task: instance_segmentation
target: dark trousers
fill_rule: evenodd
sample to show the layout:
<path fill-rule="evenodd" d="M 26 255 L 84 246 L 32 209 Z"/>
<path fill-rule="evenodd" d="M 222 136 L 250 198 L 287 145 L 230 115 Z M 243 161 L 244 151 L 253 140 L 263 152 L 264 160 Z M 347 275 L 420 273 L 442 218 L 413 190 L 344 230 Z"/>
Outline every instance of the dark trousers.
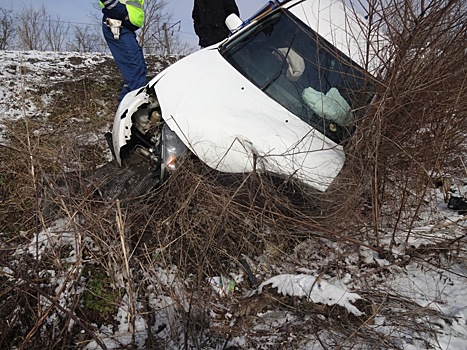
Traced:
<path fill-rule="evenodd" d="M 143 86 L 147 83 L 146 78 L 147 69 L 142 49 L 139 45 L 136 38 L 136 34 L 132 31 L 124 27 L 121 28 L 120 39 L 115 39 L 110 29 L 107 25 L 103 24 L 103 31 L 104 37 L 119 69 L 124 79 L 124 85 L 119 96 L 118 103 L 120 103 L 124 96 L 129 92 Z"/>

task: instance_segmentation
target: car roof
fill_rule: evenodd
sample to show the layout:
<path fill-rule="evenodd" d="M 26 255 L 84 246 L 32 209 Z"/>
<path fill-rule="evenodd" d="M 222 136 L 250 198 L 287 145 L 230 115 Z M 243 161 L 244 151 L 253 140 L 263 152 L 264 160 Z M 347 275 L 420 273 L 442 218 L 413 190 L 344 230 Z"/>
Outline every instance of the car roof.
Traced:
<path fill-rule="evenodd" d="M 378 51 L 377 44 L 382 42 L 379 33 L 371 32 L 373 41 L 368 42 L 368 33 L 367 20 L 353 8 L 346 6 L 342 0 L 292 0 L 283 2 L 279 7 L 286 8 L 303 22 L 360 66 L 372 73 L 378 68 L 380 63 L 376 54 Z M 371 61 L 367 62 L 369 57 Z"/>

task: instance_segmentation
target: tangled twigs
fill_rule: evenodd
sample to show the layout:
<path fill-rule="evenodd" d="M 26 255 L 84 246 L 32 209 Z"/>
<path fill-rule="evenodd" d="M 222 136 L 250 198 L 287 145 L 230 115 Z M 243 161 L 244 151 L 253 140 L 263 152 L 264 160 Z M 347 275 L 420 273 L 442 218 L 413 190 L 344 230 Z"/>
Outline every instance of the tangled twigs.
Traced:
<path fill-rule="evenodd" d="M 53 306 L 61 312 L 65 314 L 76 322 L 103 350 L 107 350 L 106 346 L 97 335 L 97 330 L 93 326 L 89 326 L 73 313 L 60 305 L 55 298 L 46 293 L 35 283 L 27 276 L 25 274 L 21 274 L 16 271 L 15 267 L 5 260 L 0 257 L 0 264 L 8 268 L 13 272 L 13 277 L 18 281 L 22 281 L 28 285 L 32 289 L 40 295 L 45 298 L 51 303 L 51 307 Z M 36 321 L 37 325 L 35 325 L 33 330 L 28 334 L 29 338 L 33 335 L 45 318 L 50 311 L 50 307 L 47 312 L 45 312 L 41 319 Z M 16 287 L 20 292 L 24 292 L 24 287 L 20 285 Z M 27 343 L 27 338 L 23 343 L 20 348 L 23 348 Z"/>

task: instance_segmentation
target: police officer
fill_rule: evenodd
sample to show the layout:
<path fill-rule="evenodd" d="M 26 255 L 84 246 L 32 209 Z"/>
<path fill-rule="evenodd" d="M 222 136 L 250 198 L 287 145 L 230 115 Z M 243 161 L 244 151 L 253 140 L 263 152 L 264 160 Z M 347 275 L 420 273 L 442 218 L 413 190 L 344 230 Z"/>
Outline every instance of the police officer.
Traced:
<path fill-rule="evenodd" d="M 195 0 L 192 14 L 194 29 L 199 38 L 199 45 L 202 47 L 206 47 L 219 42 L 224 39 L 229 35 L 229 30 L 225 24 L 225 19 L 232 13 L 239 15 L 239 10 L 234 0 Z"/>
<path fill-rule="evenodd" d="M 118 103 L 120 103 L 124 96 L 130 91 L 140 88 L 146 84 L 146 76 L 147 68 L 142 49 L 138 43 L 135 32 L 143 25 L 144 19 L 144 12 L 143 10 L 144 0 L 101 0 L 100 4 L 103 14 L 103 33 L 106 41 L 120 71 L 124 79 L 124 85 L 119 96 Z"/>

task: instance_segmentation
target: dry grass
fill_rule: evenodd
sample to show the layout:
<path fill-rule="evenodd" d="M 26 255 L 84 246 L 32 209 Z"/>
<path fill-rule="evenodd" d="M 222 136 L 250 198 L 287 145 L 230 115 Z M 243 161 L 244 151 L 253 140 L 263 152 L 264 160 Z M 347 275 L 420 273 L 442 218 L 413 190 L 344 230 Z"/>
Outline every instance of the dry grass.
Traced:
<path fill-rule="evenodd" d="M 273 345 L 287 341 L 289 332 L 320 338 L 329 349 L 344 343 L 346 349 L 364 343 L 379 344 L 380 348 L 393 348 L 395 339 L 380 334 L 368 326 L 376 315 L 384 316 L 391 327 L 418 332 L 422 335 L 432 331 L 429 322 L 423 323 L 414 320 L 430 320 L 439 317 L 434 311 L 382 290 L 362 291 L 368 301 L 358 307 L 366 312 L 364 317 L 357 318 L 336 307 L 329 307 L 275 294 L 273 290 L 250 298 L 241 292 L 253 289 L 255 281 L 246 279 L 237 285 L 238 292 L 230 298 L 219 298 L 208 285 L 206 278 L 244 269 L 243 260 L 247 261 L 259 282 L 277 267 L 288 263 L 310 268 L 310 264 L 297 253 L 297 246 L 312 247 L 313 255 L 308 257 L 316 271 L 328 276 L 345 271 L 345 259 L 365 244 L 357 242 L 356 236 L 341 230 L 346 226 L 330 220 L 344 210 L 339 205 L 329 206 L 329 198 L 301 190 L 299 185 L 285 182 L 263 174 L 247 174 L 236 178 L 221 176 L 189 158 L 174 176 L 162 187 L 144 196 L 106 202 L 91 189 L 86 174 L 70 177 L 65 173 L 42 167 L 42 161 L 34 156 L 36 173 L 44 175 L 47 169 L 47 200 L 54 201 L 54 211 L 46 218 L 41 208 L 41 182 L 29 175 L 21 179 L 24 195 L 11 198 L 9 203 L 24 207 L 21 217 L 22 235 L 12 228 L 1 254 L 1 264 L 12 273 L 2 277 L 1 311 L 6 321 L 2 323 L 3 345 L 34 349 L 47 342 L 49 348 L 74 347 L 82 341 L 102 341 L 94 325 L 113 324 L 117 327 L 116 311 L 123 302 L 129 311 L 129 333 L 135 334 L 137 315 L 142 314 L 149 325 L 156 325 L 160 316 L 169 317 L 174 310 L 180 316 L 171 319 L 171 337 L 160 337 L 157 332 L 147 339 L 147 349 L 166 348 L 176 344 L 193 344 L 197 348 L 207 348 L 229 338 L 246 334 L 250 347 L 255 348 L 273 336 Z M 34 234 L 50 226 L 52 220 L 61 217 L 67 222 L 58 232 L 48 231 L 49 246 L 40 254 L 12 256 L 17 247 L 29 243 Z M 256 315 L 269 311 L 284 316 L 292 311 L 300 321 L 292 322 L 285 328 L 274 326 Z M 148 298 L 149 294 L 169 297 L 172 303 L 163 309 L 153 309 Z M 25 165 L 16 173 L 28 173 L 31 158 L 21 151 L 13 163 Z M 80 158 L 79 148 L 70 147 L 66 158 Z M 389 272 L 385 268 L 367 268 L 372 276 L 376 270 L 383 276 Z M 173 271 L 173 280 L 166 281 L 160 271 Z M 396 315 L 389 310 L 396 307 L 404 309 L 403 313 Z M 434 251 L 410 254 L 428 256 L 438 254 Z M 43 271 L 54 271 L 55 276 L 62 276 L 59 281 Z M 65 331 L 70 323 L 77 324 L 71 333 Z M 255 330 L 254 324 L 263 323 L 264 331 Z M 57 321 L 50 325 L 50 317 L 55 317 Z M 402 266 L 410 261 L 396 262 Z M 212 311 L 218 316 L 212 320 Z M 299 335 L 296 344 L 303 340 Z"/>

